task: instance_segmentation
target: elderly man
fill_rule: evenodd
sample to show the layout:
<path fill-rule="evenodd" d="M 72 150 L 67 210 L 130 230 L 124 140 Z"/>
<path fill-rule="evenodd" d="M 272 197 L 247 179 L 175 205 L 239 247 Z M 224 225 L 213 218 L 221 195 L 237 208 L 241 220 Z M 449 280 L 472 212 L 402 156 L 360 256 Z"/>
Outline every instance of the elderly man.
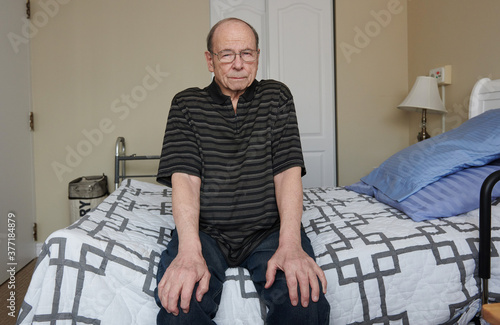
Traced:
<path fill-rule="evenodd" d="M 214 81 L 205 89 L 193 88 L 182 91 L 173 99 L 167 123 L 158 174 L 158 181 L 172 188 L 173 215 L 176 226 L 167 248 L 162 255 L 158 271 L 157 303 L 161 308 L 157 318 L 158 324 L 212 324 L 219 305 L 225 273 L 228 267 L 242 266 L 248 269 L 257 291 L 269 309 L 266 324 L 328 324 L 330 306 L 324 296 L 327 286 L 325 275 L 314 259 L 313 249 L 301 225 L 302 207 L 302 177 L 305 171 L 292 95 L 286 85 L 273 80 L 255 81 L 259 59 L 258 35 L 250 25 L 240 19 L 230 18 L 217 22 L 208 35 L 205 55 L 209 71 L 214 73 Z"/>

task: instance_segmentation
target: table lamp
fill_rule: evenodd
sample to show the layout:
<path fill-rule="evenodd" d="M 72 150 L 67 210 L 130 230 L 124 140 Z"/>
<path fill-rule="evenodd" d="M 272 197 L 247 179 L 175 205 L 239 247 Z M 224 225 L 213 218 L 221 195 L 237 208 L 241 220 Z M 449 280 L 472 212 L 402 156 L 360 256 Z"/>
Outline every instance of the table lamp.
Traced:
<path fill-rule="evenodd" d="M 439 95 L 438 86 L 437 82 L 434 78 L 425 76 L 418 76 L 410 92 L 403 102 L 397 108 L 409 111 L 422 111 L 421 130 L 417 137 L 418 141 L 421 141 L 431 137 L 426 131 L 426 115 L 428 110 L 434 113 L 446 114 L 446 109 Z"/>

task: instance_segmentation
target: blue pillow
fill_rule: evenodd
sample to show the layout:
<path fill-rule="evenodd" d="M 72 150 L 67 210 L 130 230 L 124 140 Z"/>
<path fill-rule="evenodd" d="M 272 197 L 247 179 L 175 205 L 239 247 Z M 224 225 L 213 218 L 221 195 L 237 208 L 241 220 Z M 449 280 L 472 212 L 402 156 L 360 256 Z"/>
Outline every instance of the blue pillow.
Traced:
<path fill-rule="evenodd" d="M 344 187 L 347 189 L 361 194 L 362 194 L 374 197 L 375 196 L 375 192 L 373 187 L 361 181 L 358 182 Z"/>
<path fill-rule="evenodd" d="M 361 180 L 377 189 L 393 200 L 401 201 L 422 188 L 436 181 L 445 176 L 471 166 L 482 166 L 500 157 L 500 108 L 486 112 L 467 121 L 457 128 L 421 142 L 404 149 L 389 158 Z"/>
<path fill-rule="evenodd" d="M 346 188 L 362 194 L 374 196 L 377 200 L 393 207 L 403 212 L 415 221 L 420 221 L 454 216 L 474 210 L 479 208 L 480 189 L 487 176 L 500 169 L 500 165 L 491 164 L 485 166 L 468 168 L 443 178 L 423 188 L 400 202 L 393 200 L 383 193 L 363 182 L 359 182 L 346 187 Z M 500 185 L 498 184 L 493 188 L 492 197 L 495 198 L 500 197 Z"/>

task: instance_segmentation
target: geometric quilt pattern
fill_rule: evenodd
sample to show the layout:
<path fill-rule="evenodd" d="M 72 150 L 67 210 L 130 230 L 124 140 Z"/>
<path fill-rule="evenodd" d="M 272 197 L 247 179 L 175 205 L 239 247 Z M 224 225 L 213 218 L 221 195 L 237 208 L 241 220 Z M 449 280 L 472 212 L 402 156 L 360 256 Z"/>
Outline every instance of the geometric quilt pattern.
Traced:
<path fill-rule="evenodd" d="M 314 248 L 317 261 L 327 275 L 328 287 L 327 298 L 331 305 L 331 324 L 467 324 L 480 307 L 480 286 L 477 276 L 478 222 L 477 211 L 455 217 L 416 223 L 399 211 L 377 201 L 373 198 L 339 188 L 312 188 L 304 190 L 304 212 L 302 222 Z M 66 324 L 71 323 L 100 324 L 154 324 L 158 309 L 152 295 L 156 285 L 156 270 L 161 253 L 168 243 L 174 225 L 171 215 L 171 189 L 158 185 L 127 179 L 122 185 L 94 210 L 69 227 L 55 232 L 45 242 L 29 289 L 20 311 L 18 324 Z M 259 300 L 247 269 L 231 268 L 227 272 L 219 310 L 214 321 L 218 324 L 263 324 L 267 309 Z M 490 282 L 490 299 L 500 302 L 500 205 L 495 201 L 493 223 L 492 278 Z"/>

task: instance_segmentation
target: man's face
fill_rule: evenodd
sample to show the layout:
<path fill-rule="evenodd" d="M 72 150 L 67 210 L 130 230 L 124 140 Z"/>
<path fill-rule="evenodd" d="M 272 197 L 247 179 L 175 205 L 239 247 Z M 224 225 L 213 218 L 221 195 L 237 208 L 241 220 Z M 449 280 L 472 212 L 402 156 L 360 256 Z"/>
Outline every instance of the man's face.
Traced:
<path fill-rule="evenodd" d="M 258 67 L 258 55 L 256 61 L 252 62 L 244 62 L 239 55 L 237 55 L 232 63 L 221 63 L 217 56 L 207 51 L 205 54 L 209 71 L 214 73 L 216 82 L 221 89 L 222 93 L 233 98 L 242 94 L 251 84 L 255 79 Z M 239 53 L 244 50 L 258 50 L 256 47 L 256 40 L 252 31 L 246 24 L 236 21 L 229 21 L 219 26 L 216 30 L 213 36 L 213 42 L 212 50 L 214 54 L 224 50 L 230 50 Z"/>

